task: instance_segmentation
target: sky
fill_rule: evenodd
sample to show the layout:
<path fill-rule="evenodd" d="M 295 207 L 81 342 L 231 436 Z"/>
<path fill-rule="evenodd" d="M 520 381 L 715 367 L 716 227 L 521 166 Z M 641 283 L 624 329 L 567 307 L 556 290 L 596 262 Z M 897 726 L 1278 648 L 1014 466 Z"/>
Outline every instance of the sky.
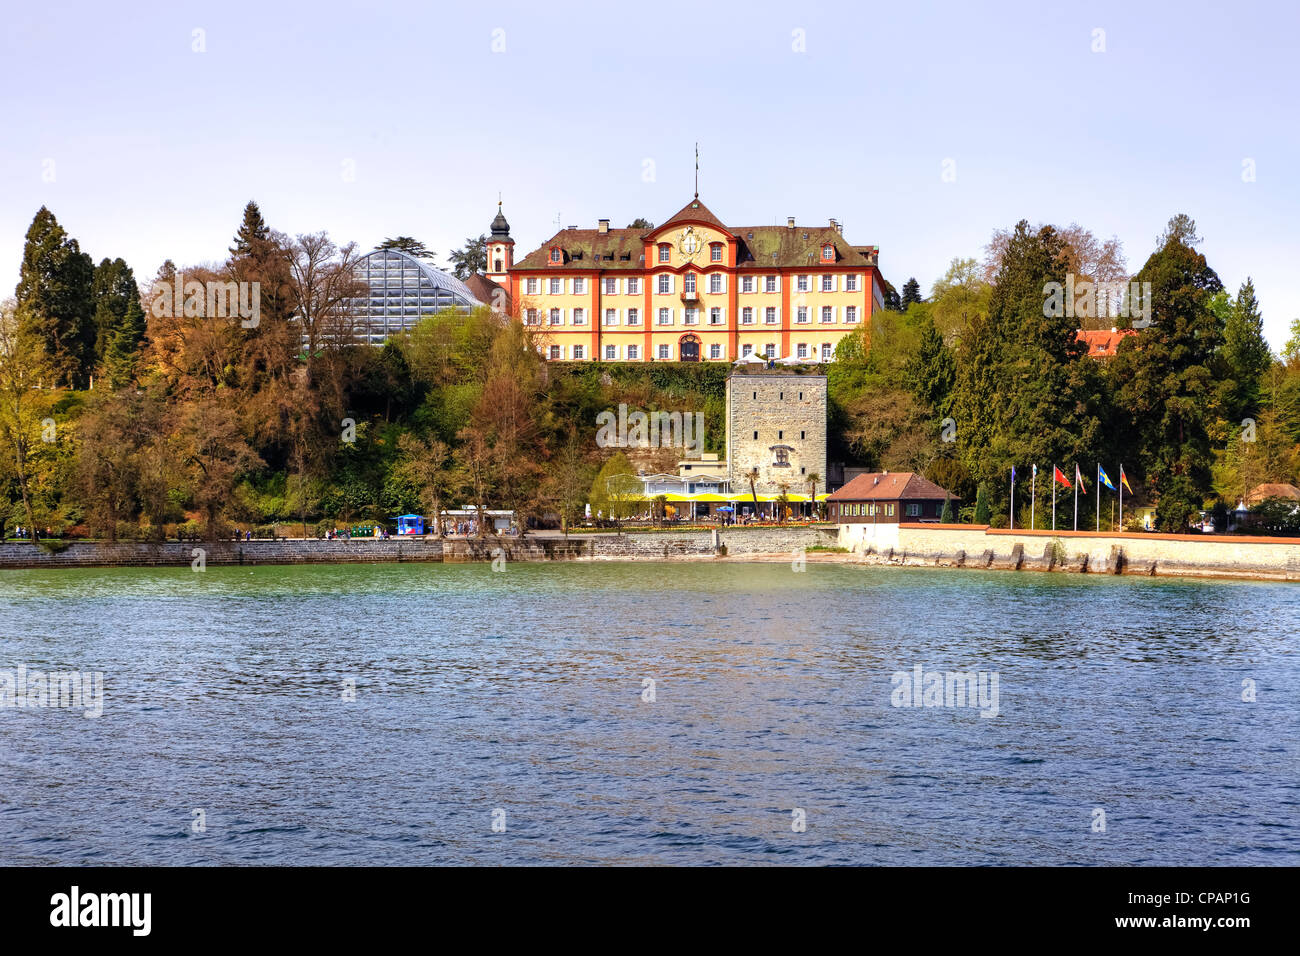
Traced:
<path fill-rule="evenodd" d="M 168 257 L 182 267 L 223 260 L 247 201 L 255 198 L 270 226 L 290 234 L 323 231 L 369 250 L 386 236 L 411 235 L 445 256 L 489 227 L 500 194 L 520 259 L 563 226 L 664 220 L 691 200 L 695 142 L 700 143 L 700 198 L 729 226 L 840 220 L 850 243 L 879 245 L 881 271 L 897 288 L 914 275 L 926 292 L 956 256 L 980 258 L 993 230 L 1027 221 L 1085 226 L 1100 238 L 1119 237 L 1132 272 L 1140 268 L 1169 218 L 1182 211 L 1196 220 L 1206 258 L 1232 292 L 1253 276 L 1270 344 L 1279 350 L 1300 310 L 1299 77 L 1294 46 L 1300 13 L 1296 2 L 1027 4 L 660 1 L 654 4 L 471 3 L 126 3 L 13 4 L 0 20 L 0 298 L 17 283 L 24 233 L 43 204 L 94 259 L 123 257 L 145 284 Z"/>

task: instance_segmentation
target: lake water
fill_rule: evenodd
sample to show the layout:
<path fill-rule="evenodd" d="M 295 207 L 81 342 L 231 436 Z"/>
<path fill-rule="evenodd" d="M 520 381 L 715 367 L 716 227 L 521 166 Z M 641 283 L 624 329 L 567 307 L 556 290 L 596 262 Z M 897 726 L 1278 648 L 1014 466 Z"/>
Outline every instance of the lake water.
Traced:
<path fill-rule="evenodd" d="M 0 669 L 103 671 L 103 716 L 56 708 L 0 708 L 0 864 L 533 864 L 564 863 L 889 864 L 1292 864 L 1300 863 L 1300 585 L 807 565 L 716 563 L 513 564 L 500 574 L 486 564 L 28 571 L 0 571 Z M 997 717 L 971 707 L 893 707 L 915 668 L 997 675 Z M 1255 701 L 1242 701 L 1244 680 L 1254 681 Z"/>

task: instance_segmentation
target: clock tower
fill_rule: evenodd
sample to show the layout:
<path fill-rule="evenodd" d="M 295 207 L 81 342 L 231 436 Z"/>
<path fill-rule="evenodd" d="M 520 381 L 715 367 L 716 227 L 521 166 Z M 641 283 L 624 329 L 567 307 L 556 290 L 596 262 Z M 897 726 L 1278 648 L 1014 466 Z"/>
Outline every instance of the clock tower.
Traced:
<path fill-rule="evenodd" d="M 510 236 L 510 227 L 503 214 L 500 200 L 497 213 L 491 224 L 491 229 L 486 246 L 487 259 L 486 270 L 486 277 L 501 286 L 508 288 L 508 271 L 513 265 L 513 255 L 514 241 Z"/>

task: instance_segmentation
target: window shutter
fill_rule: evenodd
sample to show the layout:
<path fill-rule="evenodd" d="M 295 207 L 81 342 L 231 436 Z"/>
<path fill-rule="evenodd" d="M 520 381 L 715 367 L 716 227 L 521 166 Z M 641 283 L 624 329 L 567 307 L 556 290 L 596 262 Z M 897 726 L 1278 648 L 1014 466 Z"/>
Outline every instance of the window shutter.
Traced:
<path fill-rule="evenodd" d="M 782 310 L 779 305 L 776 309 L 776 313 L 777 323 L 780 324 L 782 323 Z"/>
<path fill-rule="evenodd" d="M 776 281 L 776 290 L 779 294 L 782 290 L 782 276 L 777 274 Z"/>

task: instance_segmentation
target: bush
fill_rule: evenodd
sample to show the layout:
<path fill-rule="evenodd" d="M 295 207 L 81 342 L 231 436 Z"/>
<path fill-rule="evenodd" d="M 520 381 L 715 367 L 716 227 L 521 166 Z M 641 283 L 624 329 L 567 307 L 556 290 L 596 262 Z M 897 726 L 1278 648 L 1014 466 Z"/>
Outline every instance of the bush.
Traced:
<path fill-rule="evenodd" d="M 274 539 L 276 536 L 276 527 L 272 524 L 255 525 L 252 530 L 253 537 L 256 539 Z"/>
<path fill-rule="evenodd" d="M 315 533 L 316 537 L 321 538 L 325 537 L 329 531 L 334 530 L 335 526 L 335 521 L 328 519 L 323 519 L 315 525 Z"/>
<path fill-rule="evenodd" d="M 1008 525 L 1008 515 L 1001 513 L 997 513 L 991 518 L 989 524 L 993 528 L 1006 528 Z"/>

